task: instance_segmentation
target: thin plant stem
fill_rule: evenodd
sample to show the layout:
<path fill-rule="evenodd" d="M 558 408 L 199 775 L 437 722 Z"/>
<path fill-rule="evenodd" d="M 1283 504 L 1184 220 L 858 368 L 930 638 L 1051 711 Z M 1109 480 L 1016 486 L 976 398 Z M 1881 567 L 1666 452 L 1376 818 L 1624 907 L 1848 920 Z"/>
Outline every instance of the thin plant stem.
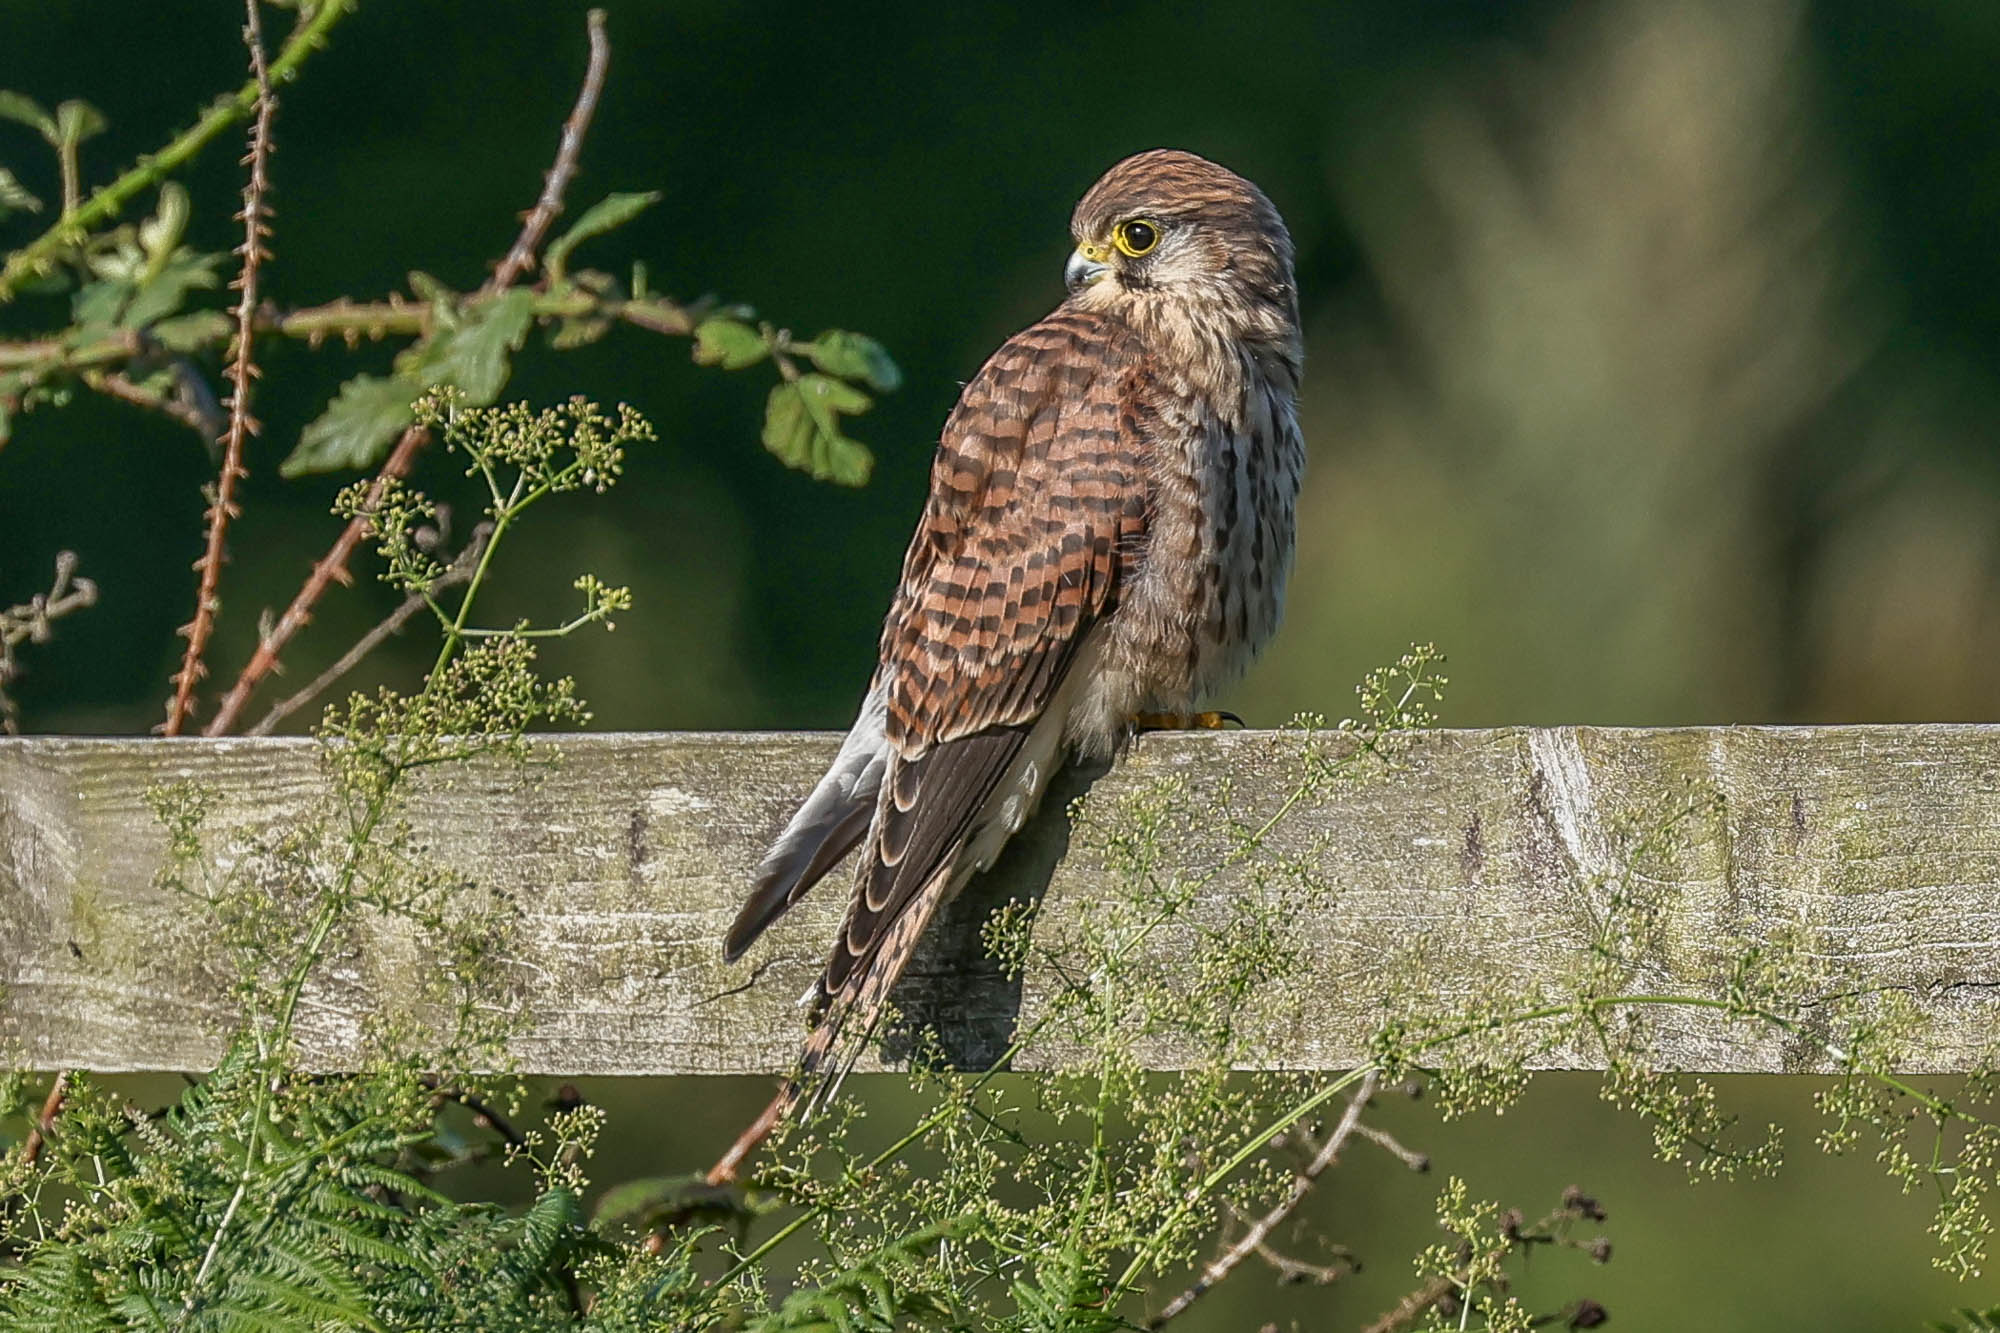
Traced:
<path fill-rule="evenodd" d="M 370 487 L 361 512 L 352 518 L 323 558 L 315 564 L 304 585 L 255 650 L 202 734 L 212 737 L 226 735 L 234 725 L 258 684 L 276 667 L 284 647 L 310 621 L 312 609 L 331 582 L 351 582 L 347 567 L 353 552 L 372 527 L 372 513 L 389 485 L 407 475 L 431 432 L 415 424 L 404 431 Z"/>
<path fill-rule="evenodd" d="M 1297 1172 L 1285 1197 L 1251 1224 L 1242 1236 L 1205 1267 L 1197 1279 L 1146 1322 L 1148 1330 L 1162 1328 L 1231 1274 L 1246 1258 L 1263 1250 L 1268 1236 L 1292 1214 L 1307 1197 L 1317 1179 L 1336 1162 L 1347 1141 L 1362 1128 L 1359 1117 L 1378 1086 L 1379 1072 L 1371 1070 L 1356 1088 L 1336 1128 L 1307 1165 Z"/>
<path fill-rule="evenodd" d="M 231 346 L 229 417 L 216 486 L 208 509 L 205 550 L 197 565 L 199 580 L 194 617 L 182 630 L 187 642 L 162 731 L 167 736 L 178 735 L 193 709 L 195 689 L 207 672 L 203 658 L 213 629 L 227 527 L 238 511 L 235 498 L 237 484 L 248 475 L 242 460 L 247 437 L 262 430 L 249 411 L 252 379 L 258 374 L 254 359 L 254 325 L 261 261 L 270 255 L 263 242 L 269 234 L 266 201 L 272 120 L 276 107 L 263 47 L 259 0 L 246 0 L 245 40 L 259 93 L 247 158 L 248 170 L 239 217 L 244 226 L 244 239 L 238 250 L 241 262 L 234 284 L 238 292 L 235 336 Z"/>
<path fill-rule="evenodd" d="M 210 736 L 226 735 L 236 723 L 257 685 L 277 666 L 282 649 L 310 619 L 312 608 L 335 577 L 345 582 L 347 560 L 371 524 L 366 511 L 373 508 L 390 482 L 408 474 L 417 456 L 429 442 L 432 434 L 419 424 L 405 429 L 371 486 L 365 510 L 354 517 L 314 569 L 271 634 L 264 636 L 203 734 Z M 541 200 L 546 202 L 550 189 L 566 185 L 575 168 L 575 159 L 595 109 L 610 54 L 602 10 L 592 10 L 589 19 L 591 53 L 583 88 L 566 124 L 558 150 L 557 166 L 567 157 L 569 165 L 561 175 L 552 167 Z M 538 243 L 561 200 L 546 209 L 538 201 L 509 256 L 525 242 L 532 248 Z M 502 276 L 510 283 L 518 270 L 504 260 L 481 292 L 487 294 L 503 289 Z M 474 577 L 476 582 L 492 549 L 490 544 Z"/>
<path fill-rule="evenodd" d="M 466 583 L 480 552 L 492 537 L 491 525 L 482 523 L 475 530 L 472 542 L 426 590 L 411 593 L 382 621 L 362 636 L 349 650 L 304 688 L 276 704 L 244 734 L 251 736 L 269 735 L 281 721 L 322 694 L 390 637 L 397 633 L 415 613 L 428 607 L 436 609 L 429 594 Z"/>
<path fill-rule="evenodd" d="M 536 253 L 552 221 L 562 211 L 564 194 L 575 173 L 582 145 L 602 91 L 609 58 L 604 9 L 591 9 L 586 16 L 589 54 L 585 77 L 572 110 L 562 128 L 557 155 L 544 180 L 544 187 L 515 241 L 496 268 L 485 288 L 488 293 L 505 289 L 534 264 Z"/>
<path fill-rule="evenodd" d="M 234 93 L 218 101 L 192 126 L 95 193 L 84 203 L 57 220 L 45 233 L 9 255 L 0 269 L 0 303 L 11 299 L 23 281 L 48 267 L 62 251 L 86 236 L 91 229 L 112 220 L 133 197 L 170 176 L 225 130 L 253 114 L 259 103 L 263 83 L 253 76 Z M 276 85 L 292 78 L 312 51 L 323 46 L 332 27 L 353 8 L 356 0 L 325 0 L 294 29 L 269 67 L 269 81 Z"/>

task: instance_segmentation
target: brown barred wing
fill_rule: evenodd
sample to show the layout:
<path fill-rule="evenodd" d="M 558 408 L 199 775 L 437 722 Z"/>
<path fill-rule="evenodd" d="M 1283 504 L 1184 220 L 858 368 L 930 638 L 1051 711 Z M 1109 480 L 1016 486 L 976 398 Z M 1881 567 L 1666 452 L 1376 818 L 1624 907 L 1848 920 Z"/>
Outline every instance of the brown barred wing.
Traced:
<path fill-rule="evenodd" d="M 877 1003 L 906 962 L 915 933 L 895 926 L 921 895 L 926 917 L 956 885 L 957 860 L 1017 767 L 1031 730 L 1056 695 L 1091 627 L 1116 608 L 1121 587 L 1143 554 L 1149 506 L 1148 426 L 1137 347 L 1125 325 L 1097 314 L 1063 310 L 1005 343 L 965 390 L 942 435 L 928 505 L 910 549 L 882 639 L 891 756 L 854 898 L 821 983 L 831 1019 L 865 987 Z"/>

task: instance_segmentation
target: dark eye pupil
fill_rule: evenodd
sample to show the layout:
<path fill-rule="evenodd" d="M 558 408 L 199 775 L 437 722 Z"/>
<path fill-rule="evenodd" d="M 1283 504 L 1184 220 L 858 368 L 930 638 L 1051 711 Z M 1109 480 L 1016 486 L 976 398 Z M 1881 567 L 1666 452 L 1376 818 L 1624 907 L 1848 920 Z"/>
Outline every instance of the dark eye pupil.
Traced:
<path fill-rule="evenodd" d="M 1148 251 L 1155 244 L 1156 236 L 1154 228 L 1149 224 L 1142 222 L 1134 222 L 1127 225 L 1126 238 L 1130 247 L 1137 251 Z"/>

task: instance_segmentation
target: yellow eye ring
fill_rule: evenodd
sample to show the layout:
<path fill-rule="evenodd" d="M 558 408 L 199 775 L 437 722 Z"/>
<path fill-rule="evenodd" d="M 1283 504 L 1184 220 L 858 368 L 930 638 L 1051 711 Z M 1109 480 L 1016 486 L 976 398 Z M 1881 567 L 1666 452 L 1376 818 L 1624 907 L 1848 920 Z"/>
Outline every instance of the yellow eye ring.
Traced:
<path fill-rule="evenodd" d="M 1113 239 L 1119 251 L 1129 257 L 1137 258 L 1145 255 L 1157 247 L 1161 232 L 1159 225 L 1151 220 L 1140 218 L 1120 223 L 1114 228 Z"/>

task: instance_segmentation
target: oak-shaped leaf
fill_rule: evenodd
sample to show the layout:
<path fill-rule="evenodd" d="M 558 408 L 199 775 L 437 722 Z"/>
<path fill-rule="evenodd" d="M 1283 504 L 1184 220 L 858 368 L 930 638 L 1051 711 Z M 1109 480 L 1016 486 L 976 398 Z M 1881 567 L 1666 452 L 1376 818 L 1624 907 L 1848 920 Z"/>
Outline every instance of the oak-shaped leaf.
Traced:
<path fill-rule="evenodd" d="M 841 381 L 821 374 L 806 374 L 774 386 L 769 398 L 762 438 L 766 448 L 788 465 L 808 473 L 815 478 L 855 487 L 866 483 L 872 470 L 873 458 L 866 446 L 842 434 L 841 416 L 866 410 L 871 403 L 866 394 Z"/>
<path fill-rule="evenodd" d="M 155 264 L 149 263 L 134 249 L 128 255 L 100 257 L 92 263 L 99 276 L 81 285 L 72 296 L 73 342 L 87 342 L 119 329 L 142 329 L 179 312 L 190 290 L 216 288 L 221 284 L 217 272 L 222 255 L 196 252 L 182 247 Z"/>
<path fill-rule="evenodd" d="M 179 311 L 191 289 L 214 289 L 221 283 L 216 270 L 224 256 L 214 253 L 199 253 L 183 247 L 149 267 L 125 308 L 120 322 L 127 328 L 143 328 Z"/>
<path fill-rule="evenodd" d="M 286 478 L 344 468 L 364 468 L 376 464 L 386 453 L 391 441 L 414 419 L 412 403 L 424 390 L 407 379 L 361 375 L 347 381 L 325 411 L 302 431 L 298 444 L 279 469 Z"/>
<path fill-rule="evenodd" d="M 524 288 L 515 288 L 472 304 L 447 325 L 448 309 L 439 305 L 440 319 L 432 335 L 404 352 L 397 360 L 398 374 L 425 386 L 454 385 L 462 392 L 465 403 L 481 406 L 495 402 L 509 375 L 511 354 L 521 347 L 534 317 L 535 292 Z"/>
<path fill-rule="evenodd" d="M 591 316 L 587 317 L 566 317 L 560 320 L 554 332 L 549 335 L 549 345 L 556 350 L 570 350 L 592 344 L 602 339 L 611 330 L 612 322 L 609 318 Z"/>

